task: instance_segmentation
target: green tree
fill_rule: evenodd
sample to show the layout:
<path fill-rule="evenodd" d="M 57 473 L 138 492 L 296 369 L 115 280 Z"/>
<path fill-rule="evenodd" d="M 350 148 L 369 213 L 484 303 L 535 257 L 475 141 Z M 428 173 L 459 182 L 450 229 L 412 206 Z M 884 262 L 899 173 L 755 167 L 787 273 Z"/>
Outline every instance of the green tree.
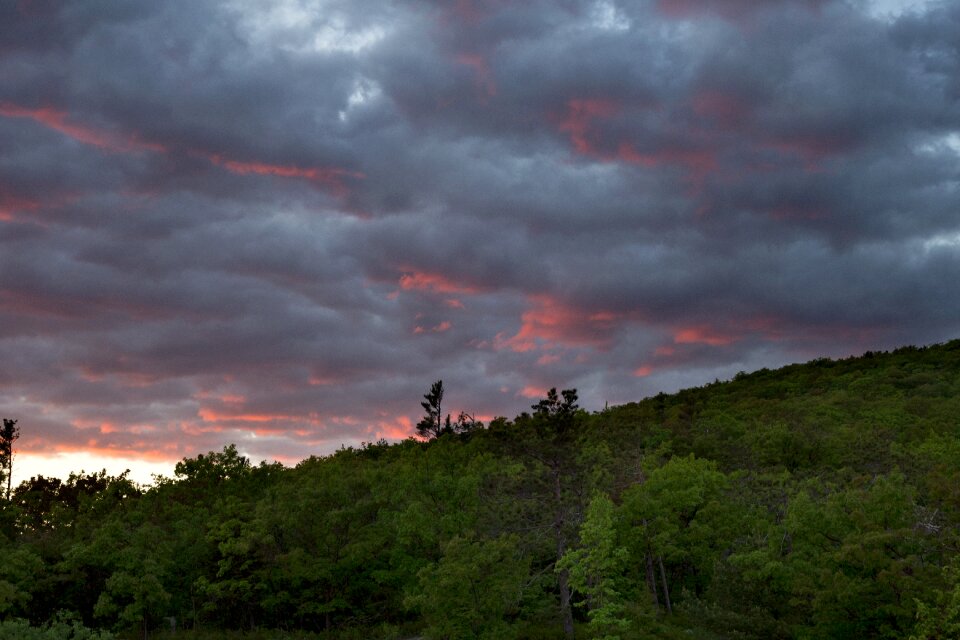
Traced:
<path fill-rule="evenodd" d="M 17 545 L 9 542 L 4 544 L 2 549 L 3 561 L 0 565 L 0 616 L 25 615 L 32 596 L 31 591 L 37 579 L 44 571 L 42 559 L 26 545 Z"/>
<path fill-rule="evenodd" d="M 93 630 L 83 626 L 81 622 L 66 614 L 62 614 L 40 626 L 31 626 L 27 620 L 21 619 L 7 619 L 0 623 L 0 640 L 114 640 L 115 636 L 108 631 Z"/>
<path fill-rule="evenodd" d="M 229 444 L 220 452 L 209 452 L 205 454 L 200 454 L 195 458 L 186 458 L 176 464 L 174 472 L 176 477 L 188 485 L 204 488 L 212 488 L 228 480 L 241 478 L 247 476 L 251 470 L 250 462 L 246 457 L 239 454 L 235 445 Z"/>
<path fill-rule="evenodd" d="M 619 634 L 630 625 L 624 615 L 624 608 L 618 583 L 628 558 L 628 551 L 618 544 L 615 526 L 615 506 L 607 494 L 597 493 L 591 501 L 580 529 L 580 547 L 567 552 L 557 565 L 557 570 L 565 570 L 569 572 L 571 587 L 586 596 L 591 636 L 605 640 L 619 640 Z"/>
<path fill-rule="evenodd" d="M 117 620 L 118 626 L 122 628 L 139 626 L 142 631 L 142 637 L 146 640 L 152 624 L 156 622 L 163 613 L 171 598 L 170 594 L 165 590 L 160 566 L 154 558 L 146 558 L 134 564 L 115 571 L 106 581 L 106 587 L 97 602 L 94 611 L 97 616 Z"/>
<path fill-rule="evenodd" d="M 257 551 L 264 567 L 260 579 L 268 582 L 260 600 L 265 610 L 276 618 L 296 621 L 300 627 L 330 630 L 366 613 L 373 603 L 382 603 L 383 594 L 377 578 L 386 565 L 386 547 L 389 539 L 379 521 L 384 505 L 375 501 L 370 487 L 376 480 L 376 467 L 352 451 L 344 451 L 325 459 L 312 459 L 302 464 L 258 504 L 256 517 L 249 527 L 250 548 Z"/>
<path fill-rule="evenodd" d="M 552 563 L 558 563 L 566 553 L 571 540 L 575 538 L 583 509 L 582 500 L 587 479 L 578 447 L 585 415 L 578 407 L 576 389 L 563 390 L 559 395 L 553 387 L 544 399 L 532 406 L 533 414 L 524 413 L 515 420 L 512 427 L 498 426 L 495 433 L 508 452 L 522 460 L 527 467 L 525 493 L 536 497 L 536 511 L 534 518 L 546 518 L 544 525 L 552 534 Z M 572 602 L 568 568 L 560 567 L 555 571 L 561 621 L 566 638 L 574 637 Z"/>
<path fill-rule="evenodd" d="M 171 597 L 165 585 L 175 569 L 176 559 L 171 552 L 171 541 L 166 531 L 155 522 L 151 522 L 144 510 L 116 509 L 97 524 L 89 523 L 90 529 L 65 552 L 61 566 L 79 581 L 84 593 L 73 596 L 76 603 L 93 600 L 91 613 L 103 624 L 119 630 L 139 629 L 142 638 L 146 638 L 150 630 L 168 611 L 167 607 Z"/>
<path fill-rule="evenodd" d="M 930 533 L 917 526 L 917 506 L 912 488 L 901 474 L 894 473 L 842 488 L 811 482 L 792 497 L 784 523 L 789 537 L 789 552 L 784 559 L 791 582 L 792 595 L 796 603 L 809 603 L 808 622 L 811 637 L 852 638 L 902 638 L 914 628 L 915 600 L 924 600 L 930 585 L 938 584 L 940 576 L 934 561 L 936 550 Z"/>
<path fill-rule="evenodd" d="M 944 640 L 960 638 L 960 559 L 954 558 L 952 564 L 947 566 L 943 571 L 947 588 L 935 591 L 933 604 L 928 604 L 917 600 L 917 621 L 909 640 Z"/>
<path fill-rule="evenodd" d="M 453 538 L 447 545 L 439 562 L 420 570 L 417 592 L 408 599 L 408 604 L 419 608 L 426 623 L 425 637 L 431 640 L 444 640 L 451 637 L 460 640 L 501 640 L 511 637 L 511 619 L 518 612 L 529 572 L 529 559 L 520 552 L 517 537 L 508 535 L 491 540 L 472 540 L 460 537 Z"/>
<path fill-rule="evenodd" d="M 245 627 L 253 629 L 260 619 L 262 598 L 265 585 L 263 580 L 265 560 L 264 551 L 265 535 L 253 520 L 254 513 L 250 503 L 238 496 L 228 495 L 217 506 L 208 525 L 206 541 L 217 549 L 217 567 L 214 574 L 200 576 L 194 586 L 199 596 L 203 599 L 202 612 L 211 616 L 216 623 L 231 628 Z"/>
<path fill-rule="evenodd" d="M 728 480 L 712 461 L 699 460 L 691 455 L 685 458 L 675 457 L 651 472 L 643 482 L 627 489 L 623 496 L 624 521 L 627 526 L 631 551 L 638 564 L 645 567 L 646 580 L 653 602 L 659 607 L 658 580 L 665 610 L 672 612 L 671 587 L 666 566 L 673 565 L 681 576 L 687 574 L 704 580 L 708 577 L 723 549 L 727 532 L 731 527 L 720 501 Z M 691 586 L 699 588 L 695 581 Z"/>

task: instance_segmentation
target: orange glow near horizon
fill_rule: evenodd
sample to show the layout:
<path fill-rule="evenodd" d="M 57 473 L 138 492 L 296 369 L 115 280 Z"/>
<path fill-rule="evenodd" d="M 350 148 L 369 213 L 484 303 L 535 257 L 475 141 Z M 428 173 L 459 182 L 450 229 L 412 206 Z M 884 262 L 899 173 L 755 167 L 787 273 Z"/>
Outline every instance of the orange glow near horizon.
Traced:
<path fill-rule="evenodd" d="M 16 457 L 31 455 L 37 456 L 82 453 L 102 457 L 132 457 L 148 461 L 163 461 L 173 459 L 180 459 L 180 453 L 177 449 L 177 445 L 169 445 L 160 447 L 150 446 L 143 442 L 135 446 L 122 447 L 105 444 L 96 439 L 91 439 L 82 447 L 51 444 L 45 441 L 43 449 L 39 451 L 22 446 L 20 452 L 16 453 Z"/>
<path fill-rule="evenodd" d="M 153 475 L 172 476 L 174 467 L 181 457 L 146 457 L 134 452 L 116 455 L 112 453 L 104 454 L 79 450 L 66 450 L 48 454 L 18 453 L 15 458 L 13 474 L 13 482 L 15 486 L 31 478 L 40 476 L 66 479 L 70 473 L 94 473 L 104 470 L 110 475 L 116 476 L 130 469 L 129 479 L 144 485 L 151 484 Z"/>
<path fill-rule="evenodd" d="M 412 419 L 407 416 L 401 416 L 388 420 L 380 420 L 370 432 L 374 435 L 376 439 L 384 438 L 390 440 L 402 440 L 413 436 L 415 431 Z"/>

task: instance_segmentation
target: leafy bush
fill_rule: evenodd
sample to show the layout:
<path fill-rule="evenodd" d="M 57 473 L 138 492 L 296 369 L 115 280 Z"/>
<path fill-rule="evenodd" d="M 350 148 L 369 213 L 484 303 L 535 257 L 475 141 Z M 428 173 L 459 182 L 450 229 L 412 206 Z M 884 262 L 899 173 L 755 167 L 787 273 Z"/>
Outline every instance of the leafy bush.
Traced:
<path fill-rule="evenodd" d="M 83 626 L 80 622 L 62 617 L 57 620 L 41 627 L 32 627 L 28 621 L 20 619 L 8 620 L 0 623 L 0 640 L 114 640 L 114 636 L 110 633 L 105 631 L 92 630 Z"/>

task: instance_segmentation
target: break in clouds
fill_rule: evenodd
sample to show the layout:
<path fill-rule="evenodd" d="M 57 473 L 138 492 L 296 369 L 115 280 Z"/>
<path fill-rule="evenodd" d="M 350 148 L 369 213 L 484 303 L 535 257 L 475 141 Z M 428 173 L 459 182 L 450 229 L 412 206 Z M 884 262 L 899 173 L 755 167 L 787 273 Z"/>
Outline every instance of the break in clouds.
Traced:
<path fill-rule="evenodd" d="M 596 409 L 766 366 L 954 338 L 960 321 L 960 5 L 954 2 L 886 3 L 846 0 L 667 0 L 635 2 L 557 0 L 162 2 L 19 0 L 0 7 L 0 415 L 21 419 L 23 454 L 75 450 L 169 460 L 234 443 L 254 457 L 292 461 L 348 444 L 410 435 L 429 384 L 443 378 L 448 411 L 514 416 L 552 386 L 580 389 L 582 406 Z"/>

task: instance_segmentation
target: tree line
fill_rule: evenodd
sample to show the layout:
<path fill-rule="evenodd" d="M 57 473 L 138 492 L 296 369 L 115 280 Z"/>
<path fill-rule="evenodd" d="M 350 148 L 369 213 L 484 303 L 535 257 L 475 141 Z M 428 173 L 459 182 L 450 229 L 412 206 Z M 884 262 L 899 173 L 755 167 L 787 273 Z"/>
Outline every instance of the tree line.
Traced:
<path fill-rule="evenodd" d="M 381 441 L 305 460 L 291 469 L 275 463 L 252 464 L 232 446 L 180 461 L 171 477 L 146 488 L 106 472 L 73 474 L 65 480 L 35 477 L 14 488 L 0 510 L 0 616 L 9 624 L 43 625 L 67 615 L 78 624 L 143 638 L 174 623 L 180 631 L 305 630 L 329 638 L 691 638 L 913 638 L 920 640 L 960 636 L 960 342 L 740 374 L 735 379 L 591 413 L 579 407 L 576 390 L 551 390 L 526 413 L 481 424 L 466 415 L 453 420 L 443 413 L 443 384 L 438 380 L 424 397 L 420 438 L 392 444 Z"/>

